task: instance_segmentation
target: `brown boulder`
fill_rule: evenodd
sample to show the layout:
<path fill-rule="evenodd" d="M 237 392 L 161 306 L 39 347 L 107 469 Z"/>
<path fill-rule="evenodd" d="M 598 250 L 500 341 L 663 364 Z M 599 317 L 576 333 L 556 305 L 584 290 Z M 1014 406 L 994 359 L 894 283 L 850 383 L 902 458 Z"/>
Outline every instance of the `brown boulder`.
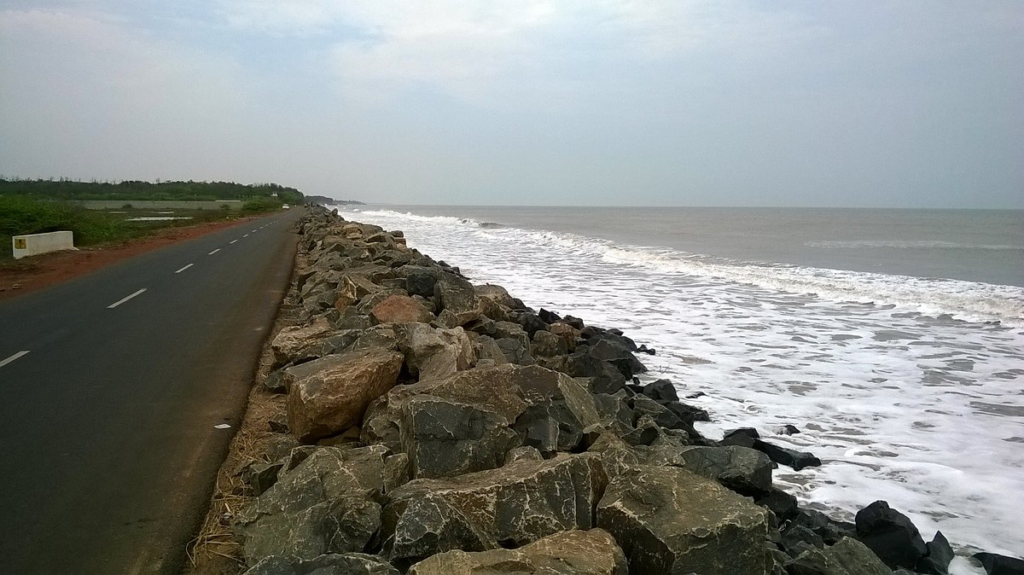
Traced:
<path fill-rule="evenodd" d="M 417 322 L 428 323 L 433 319 L 433 315 L 421 304 L 411 297 L 397 294 L 388 296 L 382 301 L 374 306 L 371 311 L 372 316 L 380 323 L 404 323 Z"/>

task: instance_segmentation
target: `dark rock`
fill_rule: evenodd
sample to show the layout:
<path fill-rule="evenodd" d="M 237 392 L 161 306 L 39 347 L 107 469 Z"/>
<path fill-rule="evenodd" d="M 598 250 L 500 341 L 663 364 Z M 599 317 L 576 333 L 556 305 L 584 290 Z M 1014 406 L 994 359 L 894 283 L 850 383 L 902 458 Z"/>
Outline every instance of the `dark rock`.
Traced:
<path fill-rule="evenodd" d="M 645 345 L 640 345 L 638 349 L 637 350 L 638 353 L 644 353 L 652 356 L 656 355 L 656 350 L 652 348 L 649 348 Z"/>
<path fill-rule="evenodd" d="M 560 321 L 561 319 L 559 315 L 553 312 L 547 310 L 542 307 L 537 314 L 540 319 L 547 324 L 551 324 Z"/>
<path fill-rule="evenodd" d="M 509 429 L 507 421 L 499 415 L 472 405 L 457 404 L 446 400 L 425 395 L 411 398 L 406 404 L 403 414 L 401 441 L 405 452 L 409 455 L 414 478 L 449 477 L 469 472 L 478 471 L 500 467 L 504 462 L 506 452 L 519 444 L 516 433 Z"/>
<path fill-rule="evenodd" d="M 765 574 L 768 556 L 762 542 L 769 535 L 765 511 L 717 484 L 683 469 L 673 467 L 639 466 L 625 470 L 611 481 L 597 508 L 597 524 L 614 536 L 626 555 L 631 574 L 683 574 L 690 573 L 713 574 L 760 575 Z"/>
<path fill-rule="evenodd" d="M 568 408 L 563 401 L 553 401 L 548 403 L 531 406 L 517 419 L 514 428 L 520 439 L 521 445 L 533 447 L 545 455 L 550 455 L 560 451 L 567 452 L 575 450 L 582 438 L 582 424 Z"/>
<path fill-rule="evenodd" d="M 411 295 L 418 295 L 429 299 L 434 296 L 434 289 L 437 282 L 438 272 L 434 270 L 410 268 L 406 275 L 406 291 Z"/>
<path fill-rule="evenodd" d="M 590 390 L 594 393 L 601 393 L 612 394 L 625 386 L 627 380 L 618 369 L 607 362 L 595 358 L 588 353 L 589 347 L 580 345 L 568 358 L 565 372 L 574 377 L 584 377 L 591 378 Z"/>
<path fill-rule="evenodd" d="M 517 338 L 500 338 L 495 340 L 497 345 L 509 363 L 526 366 L 533 365 L 536 363 L 531 353 L 531 348 L 529 344 L 524 345 L 521 339 Z"/>
<path fill-rule="evenodd" d="M 706 410 L 677 401 L 663 402 L 662 405 L 686 423 L 691 426 L 697 421 L 710 421 L 709 413 Z"/>
<path fill-rule="evenodd" d="M 760 440 L 755 440 L 753 446 L 753 448 L 763 452 L 773 461 L 781 465 L 785 465 L 790 467 L 797 471 L 807 467 L 821 466 L 821 461 L 811 453 L 798 451 L 782 447 Z"/>
<path fill-rule="evenodd" d="M 455 317 L 459 326 L 463 325 L 479 317 L 480 313 L 480 308 L 474 287 L 469 281 L 452 274 L 443 274 L 438 279 L 434 287 L 435 298 L 442 313 L 446 310 Z"/>
<path fill-rule="evenodd" d="M 659 379 L 644 386 L 641 393 L 659 402 L 679 401 L 677 391 L 671 381 L 664 379 Z"/>
<path fill-rule="evenodd" d="M 533 356 L 548 357 L 552 357 L 560 355 L 564 355 L 568 353 L 568 346 L 564 339 L 548 331 L 540 330 L 534 333 L 531 350 Z"/>
<path fill-rule="evenodd" d="M 776 487 L 772 487 L 769 493 L 758 498 L 755 503 L 769 509 L 782 521 L 788 521 L 797 515 L 798 511 L 798 502 L 794 496 Z"/>
<path fill-rule="evenodd" d="M 973 555 L 973 558 L 980 562 L 988 575 L 1024 575 L 1024 560 L 1017 558 L 990 553 L 984 552 Z"/>
<path fill-rule="evenodd" d="M 523 329 L 528 334 L 530 338 L 534 337 L 535 333 L 542 330 L 546 331 L 549 324 L 536 315 L 531 313 L 522 313 L 518 318 L 518 322 Z"/>
<path fill-rule="evenodd" d="M 586 531 L 566 531 L 554 534 L 514 550 L 502 549 L 471 553 L 455 550 L 435 555 L 412 566 L 408 575 L 445 575 L 479 573 L 509 573 L 561 575 L 626 575 L 627 571 L 625 556 L 609 533 L 599 528 Z"/>
<path fill-rule="evenodd" d="M 561 320 L 561 322 L 574 328 L 578 330 L 584 329 L 585 325 L 582 319 L 569 315 L 565 315 Z"/>
<path fill-rule="evenodd" d="M 791 520 L 791 524 L 802 525 L 814 531 L 828 545 L 833 545 L 838 542 L 844 537 L 856 537 L 856 527 L 851 523 L 833 520 L 825 514 L 815 510 L 800 509 L 795 517 Z"/>
<path fill-rule="evenodd" d="M 347 553 L 345 554 L 325 554 L 312 559 L 306 560 L 291 557 L 273 556 L 264 558 L 242 575 L 399 575 L 399 571 L 392 566 L 385 560 L 376 556 L 359 553 Z"/>
<path fill-rule="evenodd" d="M 646 372 L 646 368 L 629 350 L 606 339 L 600 339 L 595 343 L 591 343 L 588 352 L 590 356 L 596 359 L 610 363 L 623 374 L 624 378 L 628 379 L 637 374 Z"/>
<path fill-rule="evenodd" d="M 268 427 L 271 432 L 280 433 L 288 433 L 289 431 L 286 414 L 276 414 L 268 419 Z"/>
<path fill-rule="evenodd" d="M 264 380 L 263 385 L 266 390 L 272 393 L 276 393 L 280 394 L 287 393 L 287 387 L 283 378 L 281 369 L 273 372 Z"/>
<path fill-rule="evenodd" d="M 506 459 L 505 464 L 507 465 L 520 460 L 537 461 L 541 461 L 545 459 L 537 448 L 526 446 L 522 446 L 510 450 L 506 455 Z"/>
<path fill-rule="evenodd" d="M 892 571 L 868 548 L 853 538 L 845 537 L 835 544 L 824 549 L 811 549 L 804 552 L 798 557 L 785 565 L 788 575 L 890 575 Z"/>
<path fill-rule="evenodd" d="M 926 555 L 927 548 L 917 528 L 908 517 L 889 507 L 886 501 L 876 501 L 858 512 L 856 516 L 856 536 L 866 545 L 890 568 L 903 567 L 914 569 L 920 559 Z"/>
<path fill-rule="evenodd" d="M 560 531 L 594 528 L 593 510 L 606 481 L 598 455 L 592 454 L 560 454 L 552 459 L 543 461 L 518 460 L 499 469 L 461 475 L 450 479 L 414 480 L 392 493 L 384 511 L 382 532 L 383 554 L 400 567 L 449 550 L 480 551 L 502 547 L 519 547 Z"/>
<path fill-rule="evenodd" d="M 683 465 L 687 469 L 701 476 L 718 481 L 724 486 L 743 495 L 758 497 L 768 495 L 772 487 L 772 469 L 770 460 L 762 453 L 752 449 L 736 446 L 724 447 L 691 447 L 683 449 L 680 453 Z"/>
<path fill-rule="evenodd" d="M 788 435 L 792 435 L 799 434 L 800 430 L 796 427 L 790 424 L 786 424 L 780 431 L 781 434 Z"/>
<path fill-rule="evenodd" d="M 915 571 L 920 574 L 929 575 L 948 575 L 948 567 L 954 557 L 954 553 L 948 541 L 939 530 L 931 541 L 926 544 L 927 551 L 925 556 L 918 561 Z"/>
<path fill-rule="evenodd" d="M 385 448 L 377 446 L 355 449 L 317 448 L 294 469 L 280 472 L 276 483 L 258 497 L 238 514 L 235 528 L 243 544 L 243 554 L 250 565 L 270 556 L 291 556 L 301 559 L 313 559 L 325 553 L 363 552 L 374 536 L 380 524 L 380 505 L 374 500 L 382 498 Z"/>
<path fill-rule="evenodd" d="M 279 472 L 283 469 L 285 463 L 279 462 L 273 463 L 254 463 L 246 466 L 243 470 L 241 478 L 244 483 L 249 486 L 254 496 L 259 496 L 272 486 L 278 479 Z"/>

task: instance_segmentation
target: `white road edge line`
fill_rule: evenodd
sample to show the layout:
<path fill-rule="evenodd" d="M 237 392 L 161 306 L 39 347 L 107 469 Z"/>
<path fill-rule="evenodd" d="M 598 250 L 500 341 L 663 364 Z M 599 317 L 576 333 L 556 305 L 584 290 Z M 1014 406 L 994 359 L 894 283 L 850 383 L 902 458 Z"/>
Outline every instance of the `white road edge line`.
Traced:
<path fill-rule="evenodd" d="M 208 255 L 213 255 L 221 250 L 218 248 L 208 253 Z"/>
<path fill-rule="evenodd" d="M 237 242 L 239 240 L 235 239 L 237 240 L 233 240 L 228 244 L 233 244 Z"/>
<path fill-rule="evenodd" d="M 16 353 L 9 357 L 1 361 L 0 362 L 0 367 L 3 367 L 28 354 L 30 352 L 27 350 L 21 351 Z"/>
<path fill-rule="evenodd" d="M 191 263 L 174 272 L 176 274 L 178 274 L 188 269 L 194 265 L 195 264 Z"/>
<path fill-rule="evenodd" d="M 112 304 L 108 306 L 108 309 L 113 309 L 139 295 L 146 291 L 146 287 L 139 290 Z"/>

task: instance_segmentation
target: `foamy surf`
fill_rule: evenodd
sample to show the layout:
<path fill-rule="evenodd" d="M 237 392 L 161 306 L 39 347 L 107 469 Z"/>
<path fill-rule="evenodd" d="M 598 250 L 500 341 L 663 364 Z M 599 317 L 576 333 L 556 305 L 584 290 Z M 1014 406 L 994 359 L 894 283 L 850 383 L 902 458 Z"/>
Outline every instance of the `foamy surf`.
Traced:
<path fill-rule="evenodd" d="M 711 438 L 738 426 L 755 426 L 775 442 L 814 452 L 826 465 L 796 473 L 780 467 L 775 481 L 798 495 L 803 503 L 846 518 L 875 499 L 884 499 L 913 518 L 928 539 L 938 528 L 959 547 L 1019 555 L 1024 524 L 1024 454 L 1020 448 L 1024 431 L 1024 334 L 1008 325 L 1021 317 L 1022 289 L 1017 287 L 741 262 L 609 242 L 577 235 L 513 228 L 482 228 L 476 220 L 405 214 L 387 210 L 368 210 L 355 219 L 405 231 L 411 247 L 458 265 L 476 282 L 501 283 L 529 305 L 577 315 L 599 325 L 622 328 L 638 341 L 659 350 L 655 357 L 643 357 L 652 377 L 670 377 L 685 393 L 706 392 L 692 402 L 710 411 L 715 421 L 700 428 Z M 803 432 L 792 436 L 772 434 L 786 424 L 797 425 Z M 963 562 L 956 569 L 961 573 L 971 572 Z"/>

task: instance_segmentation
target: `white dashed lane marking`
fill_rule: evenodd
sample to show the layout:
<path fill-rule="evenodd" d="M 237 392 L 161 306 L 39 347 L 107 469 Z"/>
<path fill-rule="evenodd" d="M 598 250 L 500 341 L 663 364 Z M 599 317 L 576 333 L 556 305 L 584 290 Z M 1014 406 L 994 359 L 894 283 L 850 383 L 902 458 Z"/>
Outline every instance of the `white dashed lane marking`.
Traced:
<path fill-rule="evenodd" d="M 1 361 L 0 362 L 0 367 L 3 367 L 7 365 L 28 354 L 30 352 L 27 350 L 21 351 L 16 353 Z"/>
<path fill-rule="evenodd" d="M 218 248 L 208 253 L 208 255 L 213 255 L 220 251 L 220 248 Z"/>
<path fill-rule="evenodd" d="M 146 291 L 146 288 L 143 288 L 135 292 L 108 306 L 108 309 L 112 309 L 117 307 Z"/>
<path fill-rule="evenodd" d="M 178 274 L 188 269 L 194 265 L 195 264 L 191 263 L 173 272 L 176 274 Z"/>

